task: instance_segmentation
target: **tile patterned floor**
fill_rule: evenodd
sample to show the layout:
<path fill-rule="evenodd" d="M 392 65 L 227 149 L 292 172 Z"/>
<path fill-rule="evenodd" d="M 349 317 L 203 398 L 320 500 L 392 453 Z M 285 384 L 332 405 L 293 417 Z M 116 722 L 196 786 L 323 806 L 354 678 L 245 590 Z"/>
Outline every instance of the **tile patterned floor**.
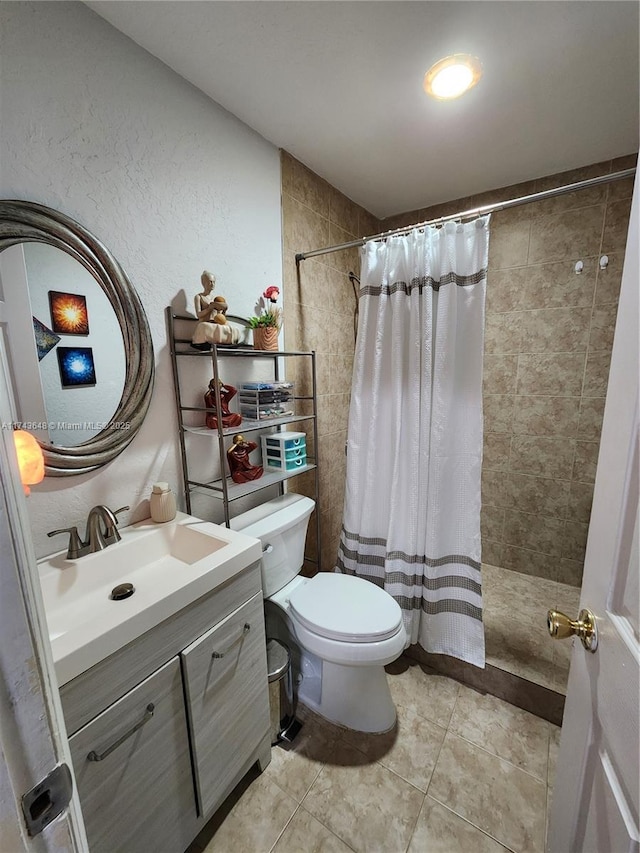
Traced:
<path fill-rule="evenodd" d="M 546 614 L 549 609 L 557 608 L 574 619 L 579 609 L 580 588 L 484 564 L 482 568 L 486 656 L 487 663 L 565 695 L 573 640 L 558 642 L 550 639 L 546 626 Z"/>
<path fill-rule="evenodd" d="M 559 728 L 490 695 L 484 695 L 403 657 L 387 668 L 399 719 L 393 732 L 382 735 L 364 735 L 332 725 L 303 708 L 299 709 L 304 725 L 293 746 L 272 749 L 272 762 L 263 774 L 251 773 L 191 846 L 189 853 L 396 853 L 543 853 L 547 810 L 555 769 Z"/>

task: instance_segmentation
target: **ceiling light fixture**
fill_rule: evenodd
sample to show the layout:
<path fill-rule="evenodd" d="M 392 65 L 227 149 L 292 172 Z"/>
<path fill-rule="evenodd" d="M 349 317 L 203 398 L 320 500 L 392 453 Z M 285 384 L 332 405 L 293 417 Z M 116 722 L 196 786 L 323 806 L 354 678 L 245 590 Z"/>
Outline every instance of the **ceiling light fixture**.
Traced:
<path fill-rule="evenodd" d="M 441 100 L 457 98 L 474 86 L 479 80 L 482 74 L 482 67 L 480 62 L 477 58 L 467 54 L 454 54 L 435 63 L 425 74 L 423 85 L 425 92 L 435 98 Z"/>

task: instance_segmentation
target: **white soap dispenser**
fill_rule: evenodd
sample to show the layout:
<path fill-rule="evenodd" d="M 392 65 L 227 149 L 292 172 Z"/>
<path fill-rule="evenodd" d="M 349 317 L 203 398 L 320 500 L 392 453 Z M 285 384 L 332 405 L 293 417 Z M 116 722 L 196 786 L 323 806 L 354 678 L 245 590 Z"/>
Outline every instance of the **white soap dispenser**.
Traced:
<path fill-rule="evenodd" d="M 176 502 L 175 497 L 167 482 L 160 482 L 153 485 L 150 500 L 150 510 L 152 520 L 157 523 L 162 523 L 170 521 L 174 519 L 176 515 Z"/>

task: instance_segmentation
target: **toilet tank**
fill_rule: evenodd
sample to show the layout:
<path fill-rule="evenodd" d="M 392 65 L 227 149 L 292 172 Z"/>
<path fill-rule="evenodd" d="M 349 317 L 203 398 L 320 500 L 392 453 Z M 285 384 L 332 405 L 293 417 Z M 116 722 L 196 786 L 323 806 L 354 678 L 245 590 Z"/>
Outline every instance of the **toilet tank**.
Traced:
<path fill-rule="evenodd" d="M 265 598 L 270 597 L 299 574 L 303 564 L 305 539 L 309 518 L 315 506 L 315 502 L 307 497 L 291 493 L 287 493 L 237 516 L 230 520 L 231 529 L 241 531 L 245 534 L 260 539 L 263 551 L 261 565 L 263 593 Z"/>

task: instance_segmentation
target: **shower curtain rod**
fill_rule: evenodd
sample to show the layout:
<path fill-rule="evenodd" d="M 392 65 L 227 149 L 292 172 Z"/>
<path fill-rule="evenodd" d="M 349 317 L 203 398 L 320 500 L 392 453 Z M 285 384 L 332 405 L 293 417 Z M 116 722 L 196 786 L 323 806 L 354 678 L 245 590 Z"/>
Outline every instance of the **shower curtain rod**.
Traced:
<path fill-rule="evenodd" d="M 299 253 L 295 255 L 296 264 L 309 258 L 363 245 L 367 242 L 374 240 L 382 240 L 395 235 L 406 233 L 415 229 L 438 224 L 453 220 L 470 218 L 576 191 L 588 188 L 603 183 L 615 181 L 634 176 L 636 172 L 635 167 L 617 172 L 588 179 L 560 187 L 537 192 L 526 196 L 486 205 L 438 218 L 392 230 L 356 240 L 332 246 Z"/>

